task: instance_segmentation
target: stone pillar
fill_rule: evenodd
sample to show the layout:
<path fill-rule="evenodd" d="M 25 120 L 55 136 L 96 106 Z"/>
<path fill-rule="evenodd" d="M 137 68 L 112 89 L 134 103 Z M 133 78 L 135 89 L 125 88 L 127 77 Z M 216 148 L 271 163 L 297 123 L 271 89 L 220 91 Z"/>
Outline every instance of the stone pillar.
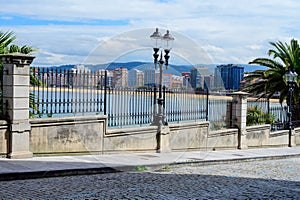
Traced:
<path fill-rule="evenodd" d="M 29 97 L 30 75 L 30 65 L 35 57 L 18 53 L 12 54 L 0 55 L 2 61 L 3 67 L 3 113 L 7 118 L 10 125 L 9 132 L 8 158 L 26 158 L 34 156 L 29 149 L 29 142 L 30 140 L 29 135 L 31 128 L 29 121 Z"/>
<path fill-rule="evenodd" d="M 242 92 L 238 91 L 240 92 L 234 92 L 232 95 L 233 99 L 232 112 L 232 117 L 233 123 L 232 121 L 233 126 L 238 128 L 239 129 L 238 134 L 238 149 L 246 149 L 248 148 L 246 138 L 246 127 L 247 107 L 247 99 L 248 93 Z"/>
<path fill-rule="evenodd" d="M 160 153 L 166 153 L 171 152 L 170 145 L 169 140 L 170 142 L 170 137 L 169 139 L 170 133 L 170 129 L 168 125 L 158 126 L 157 141 L 157 152 Z"/>
<path fill-rule="evenodd" d="M 294 128 L 291 132 L 291 147 L 293 147 L 297 146 L 296 141 L 296 132 Z"/>

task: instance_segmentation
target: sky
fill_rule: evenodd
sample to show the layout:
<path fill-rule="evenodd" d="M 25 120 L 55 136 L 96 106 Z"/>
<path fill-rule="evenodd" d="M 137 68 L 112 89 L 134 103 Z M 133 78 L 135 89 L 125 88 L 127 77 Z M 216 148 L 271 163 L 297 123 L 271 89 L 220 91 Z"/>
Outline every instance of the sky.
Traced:
<path fill-rule="evenodd" d="M 258 57 L 268 57 L 267 52 L 271 47 L 269 42 L 283 41 L 289 43 L 292 38 L 300 39 L 300 1 L 296 0 L 210 0 L 133 0 L 127 1 L 121 0 L 0 0 L 0 31 L 14 31 L 17 37 L 16 44 L 32 46 L 37 49 L 33 65 L 44 66 L 50 66 L 68 64 L 95 64 L 116 61 L 126 62 L 131 61 L 140 61 L 153 62 L 150 36 L 157 26 L 163 35 L 168 29 L 175 39 L 171 53 L 170 64 L 227 64 L 231 63 L 238 64 L 245 64 Z"/>

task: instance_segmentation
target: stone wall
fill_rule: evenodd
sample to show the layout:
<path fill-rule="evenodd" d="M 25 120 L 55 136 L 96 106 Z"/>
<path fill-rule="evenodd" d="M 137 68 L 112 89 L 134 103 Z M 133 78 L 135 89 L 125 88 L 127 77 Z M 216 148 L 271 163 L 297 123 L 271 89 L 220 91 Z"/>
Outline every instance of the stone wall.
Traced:
<path fill-rule="evenodd" d="M 151 126 L 115 129 L 106 129 L 106 116 L 83 116 L 81 117 L 71 117 L 38 119 L 30 119 L 31 126 L 30 137 L 30 150 L 35 156 L 42 155 L 94 154 L 103 153 L 146 152 L 155 152 L 157 149 L 157 126 Z M 236 149 L 238 146 L 238 129 L 227 129 L 215 131 L 209 131 L 209 122 L 194 122 L 190 123 L 169 124 L 169 145 L 171 151 L 202 150 L 201 149 L 213 150 L 224 149 Z M 287 146 L 288 142 L 288 130 L 270 132 L 270 125 L 260 125 L 247 127 L 244 142 L 246 142 L 245 146 L 249 148 L 262 147 Z M 6 121 L 0 121 L 0 156 L 3 157 L 8 154 L 8 125 Z M 296 128 L 293 139 L 297 145 L 300 145 L 300 128 Z"/>
<path fill-rule="evenodd" d="M 207 141 L 207 148 L 216 150 L 217 149 L 236 149 L 238 146 L 238 129 L 224 129 L 226 130 L 211 131 L 208 136 Z"/>
<path fill-rule="evenodd" d="M 295 141 L 296 145 L 300 145 L 300 128 L 295 128 Z"/>
<path fill-rule="evenodd" d="M 169 142 L 171 150 L 185 150 L 202 149 L 206 147 L 208 133 L 209 127 L 209 123 L 207 122 L 195 122 L 191 123 L 171 124 L 169 125 L 170 129 L 170 135 Z"/>
<path fill-rule="evenodd" d="M 246 127 L 246 145 L 249 147 L 262 147 L 267 146 L 270 144 L 268 143 L 277 145 L 277 142 L 274 141 L 274 143 L 269 141 L 271 138 L 270 125 L 266 124 L 265 125 L 251 126 Z"/>
<path fill-rule="evenodd" d="M 105 152 L 118 152 L 149 151 L 156 151 L 157 147 L 157 141 L 156 137 L 157 131 L 157 127 L 155 126 L 147 126 L 143 127 L 125 128 L 117 129 L 113 129 L 107 130 L 107 131 L 104 137 L 103 150 Z"/>
<path fill-rule="evenodd" d="M 102 152 L 103 148 L 103 136 L 106 131 L 106 116 L 84 116 L 82 117 L 69 117 L 57 118 L 35 119 L 30 120 L 31 125 L 30 140 L 30 151 L 36 154 L 56 154 L 79 153 Z"/>
<path fill-rule="evenodd" d="M 3 120 L 1 120 L 0 123 L 0 157 L 6 157 L 8 149 L 8 130 L 7 132 L 8 127 L 7 122 Z"/>

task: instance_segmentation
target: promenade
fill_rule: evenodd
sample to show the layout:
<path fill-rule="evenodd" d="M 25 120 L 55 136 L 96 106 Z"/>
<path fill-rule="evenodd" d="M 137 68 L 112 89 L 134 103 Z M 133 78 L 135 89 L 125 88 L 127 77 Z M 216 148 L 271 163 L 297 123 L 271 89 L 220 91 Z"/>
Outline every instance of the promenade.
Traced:
<path fill-rule="evenodd" d="M 265 160 L 289 158 L 296 157 L 300 157 L 300 146 L 295 147 L 261 148 L 242 150 L 222 150 L 212 151 L 208 150 L 162 153 L 139 153 L 105 154 L 95 154 L 76 156 L 61 156 L 35 157 L 27 159 L 12 159 L 0 158 L 0 180 L 9 180 L 35 178 L 52 177 L 57 177 L 69 175 L 82 175 L 93 174 L 147 170 L 155 170 L 163 168 L 167 166 L 186 165 L 205 165 L 231 163 L 258 160 Z"/>

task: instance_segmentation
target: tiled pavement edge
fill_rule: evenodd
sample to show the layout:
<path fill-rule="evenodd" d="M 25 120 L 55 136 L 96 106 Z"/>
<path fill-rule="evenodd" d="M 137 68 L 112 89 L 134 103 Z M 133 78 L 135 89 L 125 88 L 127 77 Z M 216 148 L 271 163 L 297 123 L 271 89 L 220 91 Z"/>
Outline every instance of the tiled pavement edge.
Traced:
<path fill-rule="evenodd" d="M 242 150 L 229 150 L 207 151 L 203 150 L 199 151 L 171 152 L 172 153 L 139 153 L 117 154 L 94 154 L 78 156 L 61 156 L 39 157 L 35 157 L 27 159 L 18 159 L 12 160 L 4 158 L 0 158 L 0 181 L 8 180 L 21 179 L 35 178 L 52 177 L 72 175 L 94 174 L 99 173 L 110 173 L 126 171 L 135 171 L 142 166 L 149 170 L 153 170 L 161 168 L 165 166 L 186 165 L 202 165 L 224 163 L 238 162 L 250 160 L 282 159 L 289 157 L 296 157 L 300 156 L 300 146 L 295 147 L 261 148 Z"/>

